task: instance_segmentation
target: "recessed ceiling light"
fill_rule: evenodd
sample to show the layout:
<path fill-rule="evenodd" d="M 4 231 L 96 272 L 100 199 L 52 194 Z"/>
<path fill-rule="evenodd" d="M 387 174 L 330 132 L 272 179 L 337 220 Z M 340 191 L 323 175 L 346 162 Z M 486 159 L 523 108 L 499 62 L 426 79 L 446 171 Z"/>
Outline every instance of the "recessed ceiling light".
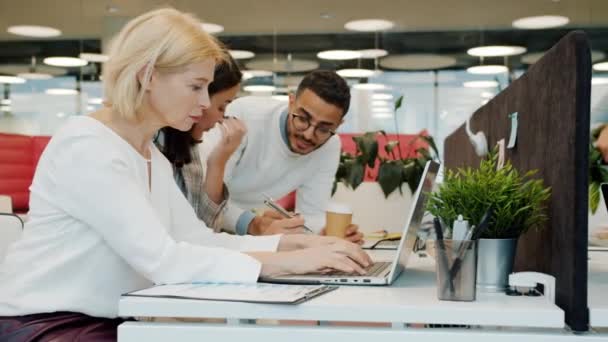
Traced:
<path fill-rule="evenodd" d="M 12 76 L 0 76 L 0 83 L 15 84 L 21 84 L 26 82 L 26 80 L 24 78 Z"/>
<path fill-rule="evenodd" d="M 45 90 L 45 93 L 51 95 L 74 95 L 78 94 L 78 91 L 74 89 L 58 88 L 50 88 Z"/>
<path fill-rule="evenodd" d="M 45 80 L 50 79 L 54 76 L 53 75 L 45 73 L 41 73 L 30 72 L 26 73 L 21 73 L 17 74 L 17 76 L 25 79 L 36 80 Z"/>
<path fill-rule="evenodd" d="M 568 17 L 563 16 L 549 15 L 545 15 L 543 16 L 538 16 L 526 17 L 518 19 L 512 22 L 513 27 L 521 29 L 540 29 L 553 28 L 562 26 L 567 25 L 570 21 Z"/>
<path fill-rule="evenodd" d="M 202 23 L 201 26 L 203 30 L 210 34 L 216 34 L 224 31 L 224 27 L 222 25 L 211 23 L 209 23 L 205 22 L 207 23 Z"/>
<path fill-rule="evenodd" d="M 270 77 L 274 74 L 270 71 L 264 70 L 246 70 L 242 72 L 243 76 L 244 81 L 245 80 L 256 77 Z"/>
<path fill-rule="evenodd" d="M 243 90 L 249 92 L 272 92 L 276 90 L 276 88 L 275 86 L 267 85 L 249 85 L 244 87 L 243 86 Z"/>
<path fill-rule="evenodd" d="M 63 112 L 60 112 L 56 113 L 56 115 L 58 118 L 62 118 L 66 116 L 67 115 Z"/>
<path fill-rule="evenodd" d="M 490 92 L 485 91 L 487 92 L 483 92 L 479 95 L 483 98 L 490 98 L 494 97 L 494 93 Z"/>
<path fill-rule="evenodd" d="M 507 67 L 503 65 L 480 65 L 478 66 L 474 66 L 467 68 L 467 72 L 471 73 L 472 74 L 495 74 L 504 73 L 508 71 Z"/>
<path fill-rule="evenodd" d="M 78 67 L 87 65 L 88 63 L 87 61 L 79 58 L 71 57 L 46 57 L 48 58 L 44 58 L 43 63 L 49 65 L 53 66 L 68 67 Z"/>
<path fill-rule="evenodd" d="M 86 108 L 87 111 L 94 111 L 96 108 L 94 106 L 88 105 Z"/>
<path fill-rule="evenodd" d="M 391 21 L 383 19 L 363 19 L 361 20 L 355 20 L 347 22 L 344 26 L 347 30 L 356 31 L 368 32 L 381 31 L 388 30 L 394 27 L 394 23 Z"/>
<path fill-rule="evenodd" d="M 254 57 L 255 55 L 255 53 L 251 51 L 243 50 L 229 50 L 229 52 L 233 59 L 239 60 L 240 59 L 249 59 Z"/>
<path fill-rule="evenodd" d="M 285 102 L 288 102 L 289 100 L 289 96 L 287 95 L 273 95 L 272 97 L 273 99 Z"/>
<path fill-rule="evenodd" d="M 511 56 L 525 53 L 528 50 L 524 47 L 520 46 L 482 46 L 478 47 L 472 48 L 467 51 L 468 55 L 483 57 Z"/>
<path fill-rule="evenodd" d="M 98 105 L 103 103 L 103 99 L 101 98 L 90 98 L 88 101 L 89 105 L 90 104 Z"/>
<path fill-rule="evenodd" d="M 357 51 L 361 54 L 360 58 L 367 59 L 369 59 L 380 58 L 388 55 L 388 51 L 383 49 L 366 49 L 364 50 L 359 50 Z"/>
<path fill-rule="evenodd" d="M 361 53 L 359 51 L 349 50 L 328 50 L 317 53 L 317 57 L 321 59 L 332 60 L 347 60 L 356 59 L 361 57 Z"/>
<path fill-rule="evenodd" d="M 373 83 L 359 83 L 354 85 L 351 87 L 355 89 L 372 90 L 380 90 L 389 89 L 389 87 L 383 84 Z"/>
<path fill-rule="evenodd" d="M 494 81 L 469 81 L 463 83 L 463 86 L 469 88 L 485 88 L 496 87 L 499 85 L 498 82 Z"/>
<path fill-rule="evenodd" d="M 31 25 L 17 25 L 8 27 L 7 32 L 17 35 L 31 37 L 43 38 L 50 37 L 55 37 L 61 35 L 61 31 L 52 27 Z"/>
<path fill-rule="evenodd" d="M 372 116 L 375 118 L 391 118 L 393 117 L 393 113 L 387 112 L 376 112 L 372 111 Z"/>
<path fill-rule="evenodd" d="M 364 78 L 371 77 L 375 75 L 375 71 L 370 69 L 342 69 L 335 72 L 342 77 L 351 78 Z"/>
<path fill-rule="evenodd" d="M 79 58 L 89 62 L 103 63 L 107 62 L 109 58 L 107 55 L 96 53 L 79 53 Z"/>
<path fill-rule="evenodd" d="M 593 77 L 591 81 L 592 85 L 608 85 L 608 77 Z"/>
<path fill-rule="evenodd" d="M 597 71 L 608 71 L 608 62 L 600 62 L 602 63 L 597 63 L 593 65 L 593 69 Z"/>
<path fill-rule="evenodd" d="M 391 100 L 393 99 L 393 95 L 389 94 L 381 93 L 377 93 L 379 94 L 373 94 L 372 97 L 373 100 Z"/>

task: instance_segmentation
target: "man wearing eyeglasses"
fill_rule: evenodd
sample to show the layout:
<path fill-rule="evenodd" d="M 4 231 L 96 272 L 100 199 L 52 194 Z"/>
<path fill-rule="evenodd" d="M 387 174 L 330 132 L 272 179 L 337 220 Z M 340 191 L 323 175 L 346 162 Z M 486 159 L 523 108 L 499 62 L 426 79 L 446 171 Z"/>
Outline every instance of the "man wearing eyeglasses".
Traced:
<path fill-rule="evenodd" d="M 330 199 L 332 186 L 338 165 L 341 147 L 340 139 L 335 133 L 348 110 L 350 103 L 350 90 L 344 79 L 332 71 L 314 71 L 304 77 L 295 94 L 291 94 L 288 103 L 261 96 L 242 97 L 232 102 L 226 109 L 226 114 L 244 121 L 248 131 L 246 137 L 226 165 L 224 180 L 230 192 L 230 199 L 223 216 L 223 230 L 234 233 L 259 235 L 303 232 L 302 223 L 317 233 L 322 233 L 325 223 L 325 209 Z M 250 210 L 263 208 L 264 195 L 278 199 L 296 190 L 296 210 L 303 219 L 284 219 L 271 212 L 267 212 L 262 216 L 257 216 Z M 213 147 L 219 131 L 215 129 L 204 136 L 200 146 L 203 159 Z M 357 242 L 361 241 L 362 236 L 357 230 L 357 225 L 352 225 L 347 232 L 347 239 Z"/>

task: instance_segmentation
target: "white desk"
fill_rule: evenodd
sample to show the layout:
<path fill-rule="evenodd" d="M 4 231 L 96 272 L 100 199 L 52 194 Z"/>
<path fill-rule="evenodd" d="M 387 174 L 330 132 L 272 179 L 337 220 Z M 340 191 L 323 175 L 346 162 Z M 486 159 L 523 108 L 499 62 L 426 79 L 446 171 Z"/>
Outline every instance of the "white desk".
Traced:
<path fill-rule="evenodd" d="M 495 338 L 495 342 L 521 338 L 526 341 L 597 341 L 600 337 L 592 335 L 576 336 L 564 331 L 564 314 L 562 310 L 542 297 L 510 297 L 503 294 L 478 293 L 476 302 L 448 302 L 436 300 L 434 264 L 430 258 L 413 257 L 410 266 L 392 287 L 364 287 L 346 286 L 299 305 L 267 305 L 246 303 L 127 297 L 121 300 L 119 310 L 120 316 L 198 318 L 226 318 L 229 324 L 189 323 L 127 322 L 119 327 L 119 341 L 197 341 L 218 338 L 223 341 L 250 339 L 305 341 L 329 341 L 336 342 L 336 338 L 348 338 L 350 342 L 380 338 L 384 341 L 402 341 L 404 337 L 424 337 L 425 341 L 445 341 L 448 336 L 454 341 L 462 340 L 487 342 L 488 338 Z M 322 321 L 318 326 L 262 325 L 247 324 L 256 319 Z M 407 323 L 452 324 L 482 326 L 488 329 L 427 329 L 407 327 Z M 330 325 L 323 322 L 379 322 L 392 323 L 387 327 L 349 327 Z"/>
<path fill-rule="evenodd" d="M 604 328 L 608 327 L 608 251 L 590 251 L 588 265 L 589 265 L 588 282 L 588 302 L 590 318 L 590 326 L 593 328 Z"/>

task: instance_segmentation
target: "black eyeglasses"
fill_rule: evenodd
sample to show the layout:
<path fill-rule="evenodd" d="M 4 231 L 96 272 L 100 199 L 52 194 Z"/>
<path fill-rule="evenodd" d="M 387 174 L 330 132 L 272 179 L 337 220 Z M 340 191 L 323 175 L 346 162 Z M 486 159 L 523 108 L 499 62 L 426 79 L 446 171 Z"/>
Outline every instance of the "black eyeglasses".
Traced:
<path fill-rule="evenodd" d="M 307 130 L 311 126 L 315 128 L 313 133 L 316 138 L 320 140 L 324 140 L 328 139 L 336 133 L 335 131 L 326 126 L 312 125 L 309 117 L 301 115 L 294 113 L 289 113 L 293 118 L 294 125 L 295 129 L 302 132 Z"/>

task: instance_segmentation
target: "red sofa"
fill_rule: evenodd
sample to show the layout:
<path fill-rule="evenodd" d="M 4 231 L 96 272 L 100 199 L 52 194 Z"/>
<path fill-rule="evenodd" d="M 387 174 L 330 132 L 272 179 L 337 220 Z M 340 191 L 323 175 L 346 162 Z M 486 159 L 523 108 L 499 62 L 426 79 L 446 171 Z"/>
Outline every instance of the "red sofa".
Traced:
<path fill-rule="evenodd" d="M 27 212 L 29 208 L 29 187 L 32 181 L 35 169 L 41 154 L 50 139 L 48 136 L 30 136 L 0 133 L 0 194 L 9 195 L 12 199 L 13 211 L 18 213 Z"/>
<path fill-rule="evenodd" d="M 21 213 L 27 212 L 29 208 L 29 187 L 32 181 L 35 169 L 41 154 L 50 139 L 48 136 L 30 136 L 0 133 L 0 194 L 9 195 L 12 199 L 14 212 Z M 417 148 L 427 146 L 423 140 L 413 141 L 416 135 L 399 135 L 403 157 L 414 154 Z M 356 153 L 356 146 L 352 138 L 355 134 L 340 134 L 343 152 Z M 281 205 L 291 209 L 295 207 L 295 192 L 278 201 Z M 365 181 L 374 180 L 377 173 L 377 167 L 366 173 Z M 384 147 L 386 139 L 379 137 L 379 145 L 380 155 L 386 157 Z M 388 135 L 388 140 L 397 140 L 397 135 Z"/>

